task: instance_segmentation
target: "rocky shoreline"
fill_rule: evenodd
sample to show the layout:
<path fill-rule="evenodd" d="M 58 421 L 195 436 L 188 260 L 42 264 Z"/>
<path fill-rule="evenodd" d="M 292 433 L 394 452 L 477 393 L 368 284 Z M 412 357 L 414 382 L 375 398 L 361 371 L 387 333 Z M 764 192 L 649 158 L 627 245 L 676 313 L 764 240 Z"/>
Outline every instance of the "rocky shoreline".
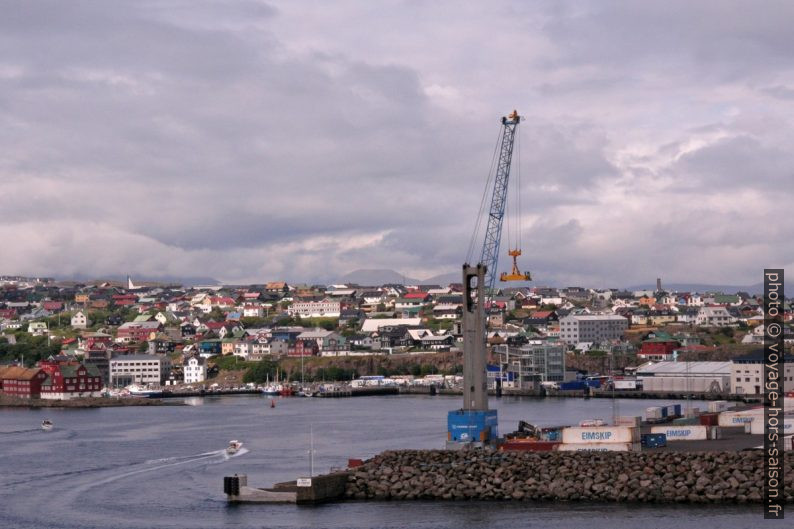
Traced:
<path fill-rule="evenodd" d="M 503 500 L 526 501 L 588 501 L 678 503 L 761 503 L 763 498 L 763 464 L 761 451 L 732 452 L 666 452 L 652 453 L 610 452 L 497 452 L 480 450 L 460 451 L 429 451 L 407 450 L 385 452 L 350 471 L 345 492 L 345 498 L 360 500 Z M 794 503 L 794 453 L 787 453 L 785 460 L 785 494 L 787 503 Z"/>
<path fill-rule="evenodd" d="M 93 408 L 108 407 L 143 406 L 183 405 L 183 402 L 171 401 L 167 402 L 159 399 L 141 398 L 84 397 L 65 400 L 39 399 L 26 399 L 4 395 L 0 395 L 0 407 L 48 408 Z"/>

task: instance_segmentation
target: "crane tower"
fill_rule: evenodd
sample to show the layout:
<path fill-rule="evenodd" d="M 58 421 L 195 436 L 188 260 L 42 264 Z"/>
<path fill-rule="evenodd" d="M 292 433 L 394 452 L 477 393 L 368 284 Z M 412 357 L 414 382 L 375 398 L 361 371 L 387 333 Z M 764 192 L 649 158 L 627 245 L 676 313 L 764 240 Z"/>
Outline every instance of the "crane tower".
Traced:
<path fill-rule="evenodd" d="M 475 444 L 483 445 L 495 442 L 498 437 L 498 419 L 496 410 L 488 410 L 486 367 L 486 320 L 485 311 L 487 299 L 491 296 L 496 277 L 503 222 L 508 195 L 508 187 L 516 130 L 521 118 L 515 110 L 502 119 L 502 128 L 498 144 L 498 157 L 486 228 L 479 263 L 472 267 L 469 263 L 463 264 L 463 282 L 464 292 L 462 321 L 463 325 L 464 367 L 463 407 L 459 410 L 450 411 L 448 415 L 448 447 L 452 448 Z M 514 263 L 511 274 L 502 274 L 501 280 L 530 280 L 529 274 L 520 274 L 515 258 L 522 253 L 519 248 L 509 251 Z M 476 238 L 476 227 L 472 243 Z"/>

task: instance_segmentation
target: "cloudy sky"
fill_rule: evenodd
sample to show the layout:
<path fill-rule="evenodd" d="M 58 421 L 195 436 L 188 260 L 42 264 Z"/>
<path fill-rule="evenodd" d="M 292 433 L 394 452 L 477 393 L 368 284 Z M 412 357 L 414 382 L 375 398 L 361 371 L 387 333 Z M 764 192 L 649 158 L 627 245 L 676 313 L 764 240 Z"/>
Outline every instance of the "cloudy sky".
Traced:
<path fill-rule="evenodd" d="M 331 279 L 358 268 L 389 268 L 417 278 L 458 270 L 465 257 L 502 116 L 515 108 L 525 117 L 520 127 L 524 265 L 539 282 L 615 286 L 656 280 L 738 284 L 759 283 L 763 267 L 793 266 L 789 221 L 794 188 L 794 6 L 791 2 L 622 2 L 216 1 L 202 0 L 124 1 L 0 0 L 0 274 L 178 276 L 210 276 L 227 282 Z"/>

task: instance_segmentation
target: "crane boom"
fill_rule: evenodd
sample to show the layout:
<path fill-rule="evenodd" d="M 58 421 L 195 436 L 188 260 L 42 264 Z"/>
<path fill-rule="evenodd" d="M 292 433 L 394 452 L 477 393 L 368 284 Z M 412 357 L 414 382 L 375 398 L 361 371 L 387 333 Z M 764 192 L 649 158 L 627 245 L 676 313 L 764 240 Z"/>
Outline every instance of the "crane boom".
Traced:
<path fill-rule="evenodd" d="M 486 266 L 485 288 L 487 296 L 491 296 L 495 283 L 501 239 L 501 235 L 507 198 L 508 186 L 516 128 L 521 118 L 514 109 L 510 115 L 502 118 L 502 127 L 499 155 L 495 175 L 494 186 L 486 231 L 479 263 Z"/>

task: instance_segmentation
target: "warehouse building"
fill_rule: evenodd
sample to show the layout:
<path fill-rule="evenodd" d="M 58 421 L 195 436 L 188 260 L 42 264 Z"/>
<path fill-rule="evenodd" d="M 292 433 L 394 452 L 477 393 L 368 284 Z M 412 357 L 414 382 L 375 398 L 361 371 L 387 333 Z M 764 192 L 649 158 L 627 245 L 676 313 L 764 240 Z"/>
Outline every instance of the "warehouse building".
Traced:
<path fill-rule="evenodd" d="M 638 380 L 642 381 L 643 390 L 647 392 L 690 393 L 728 393 L 731 388 L 731 362 L 704 362 L 649 362 L 638 367 L 636 374 Z"/>

